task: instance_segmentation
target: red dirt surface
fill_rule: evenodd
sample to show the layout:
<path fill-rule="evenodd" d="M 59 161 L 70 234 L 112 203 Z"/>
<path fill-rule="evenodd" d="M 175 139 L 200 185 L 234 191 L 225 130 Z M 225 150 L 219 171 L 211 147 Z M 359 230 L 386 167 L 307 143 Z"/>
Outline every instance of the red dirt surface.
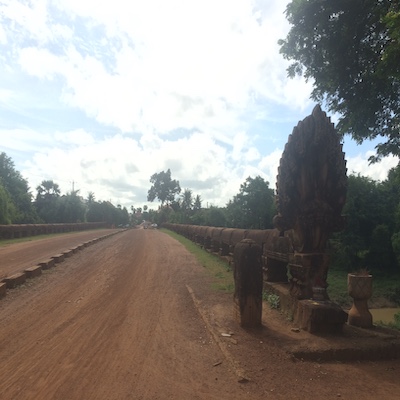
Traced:
<path fill-rule="evenodd" d="M 20 287 L 8 291 L 6 297 L 0 300 L 0 399 L 5 400 L 46 399 L 69 400 L 98 399 L 103 400 L 142 399 L 323 399 L 398 399 L 400 391 L 400 361 L 329 363 L 297 361 L 287 353 L 284 347 L 296 335 L 278 313 L 265 310 L 262 330 L 247 331 L 240 328 L 233 319 L 232 295 L 214 291 L 210 284 L 212 279 L 191 254 L 176 241 L 160 231 L 139 229 L 125 231 L 90 246 Z M 316 337 L 301 331 L 298 337 L 312 345 L 314 341 L 329 347 L 330 339 Z M 30 259 L 17 244 L 11 246 L 20 263 L 28 266 Z M 47 239 L 46 246 L 51 247 L 53 239 Z M 43 244 L 36 242 L 38 254 Z M 231 337 L 223 337 L 220 333 L 231 333 Z"/>
<path fill-rule="evenodd" d="M 15 244 L 8 244 L 0 246 L 0 279 L 22 271 L 26 268 L 37 265 L 40 262 L 50 258 L 52 256 L 61 253 L 87 241 L 120 231 L 116 229 L 99 229 L 72 233 L 59 234 L 51 237 L 51 239 L 47 238 L 38 238 L 32 237 L 18 244 L 18 250 Z"/>

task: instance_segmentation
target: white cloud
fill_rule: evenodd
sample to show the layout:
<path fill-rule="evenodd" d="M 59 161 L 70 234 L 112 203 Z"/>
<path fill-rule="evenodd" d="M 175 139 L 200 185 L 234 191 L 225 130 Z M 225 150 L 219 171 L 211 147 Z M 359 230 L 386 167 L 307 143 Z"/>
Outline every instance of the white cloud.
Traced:
<path fill-rule="evenodd" d="M 23 153 L 27 153 L 39 151 L 44 147 L 49 146 L 52 142 L 52 138 L 50 134 L 40 133 L 30 129 L 12 129 L 8 130 L 2 129 L 4 130 L 0 130 L 0 135 L 2 148 L 4 148 L 6 152 L 14 152 L 18 151 Z"/>
<path fill-rule="evenodd" d="M 65 42 L 61 54 L 56 53 L 50 48 L 23 48 L 20 53 L 20 61 L 25 70 L 37 77 L 51 79 L 56 73 L 65 78 L 66 85 L 63 98 L 68 105 L 78 107 L 101 123 L 113 125 L 124 132 L 152 130 L 162 133 L 179 127 L 206 130 L 216 126 L 233 136 L 240 129 L 238 115 L 246 108 L 251 107 L 255 92 L 267 99 L 302 109 L 306 106 L 310 87 L 301 80 L 287 81 L 285 68 L 287 64 L 278 53 L 277 40 L 285 35 L 287 24 L 283 15 L 283 6 L 268 6 L 267 2 L 257 2 L 262 9 L 256 11 L 252 2 L 233 2 L 227 1 L 189 2 L 185 1 L 113 2 L 67 1 L 59 5 L 72 20 L 51 25 L 42 6 L 30 11 L 30 17 L 24 7 L 26 17 L 17 19 L 21 25 L 28 19 L 34 19 L 35 23 L 28 24 L 25 29 L 50 41 L 49 35 L 41 31 L 51 30 L 55 38 L 62 37 Z M 104 27 L 107 36 L 88 35 L 86 46 L 101 49 L 94 55 L 83 55 L 65 23 L 73 23 L 75 17 L 84 19 L 87 30 L 95 32 L 95 27 Z M 112 61 L 112 70 L 106 67 L 100 54 L 107 54 Z M 110 47 L 115 39 L 119 43 L 119 47 Z"/>
<path fill-rule="evenodd" d="M 373 164 L 369 165 L 368 161 L 369 157 L 376 153 L 369 151 L 363 154 L 359 154 L 354 157 L 347 157 L 347 171 L 348 175 L 353 174 L 359 174 L 363 176 L 367 176 L 377 181 L 382 181 L 387 179 L 388 170 L 397 166 L 399 160 L 397 157 L 389 156 L 384 158 L 378 163 Z"/>
<path fill-rule="evenodd" d="M 263 171 L 265 175 L 266 179 L 270 183 L 269 187 L 275 189 L 277 174 L 278 176 L 278 169 L 283 150 L 284 149 L 275 149 L 272 153 L 268 154 L 262 158 L 258 165 L 259 169 Z"/>
<path fill-rule="evenodd" d="M 278 39 L 286 36 L 288 25 L 283 14 L 286 4 L 276 0 L 244 0 L 239 2 L 227 0 L 205 0 L 201 1 L 171 0 L 125 1 L 71 0 L 25 2 L 14 0 L 0 3 L 0 44 L 3 50 L 0 63 L 3 73 L 0 77 L 0 122 L 11 128 L 0 130 L 3 147 L 17 155 L 21 171 L 34 188 L 45 178 L 58 182 L 63 192 L 70 191 L 73 183 L 83 195 L 92 190 L 98 199 L 108 200 L 128 206 L 145 204 L 152 174 L 171 168 L 173 178 L 180 181 L 182 188 L 188 187 L 210 204 L 225 205 L 239 190 L 240 185 L 249 176 L 261 175 L 274 188 L 282 148 L 278 149 L 286 139 L 292 128 L 312 105 L 308 98 L 312 86 L 301 79 L 288 80 L 286 74 L 287 63 L 279 53 Z M 349 160 L 348 166 L 362 173 L 366 172 L 381 176 L 395 160 L 372 167 L 367 166 L 367 154 Z"/>
<path fill-rule="evenodd" d="M 55 140 L 61 143 L 72 144 L 78 146 L 83 146 L 88 145 L 96 143 L 93 135 L 87 132 L 82 129 L 77 129 L 77 130 L 61 133 L 63 132 L 56 132 L 54 136 Z"/>

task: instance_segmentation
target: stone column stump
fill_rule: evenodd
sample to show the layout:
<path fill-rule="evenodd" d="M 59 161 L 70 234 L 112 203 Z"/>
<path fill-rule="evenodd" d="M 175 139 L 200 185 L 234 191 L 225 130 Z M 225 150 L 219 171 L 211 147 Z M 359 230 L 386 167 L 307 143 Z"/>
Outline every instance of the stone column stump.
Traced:
<path fill-rule="evenodd" d="M 262 250 L 260 246 L 254 241 L 250 239 L 245 239 L 236 244 L 234 251 L 234 279 L 235 283 L 234 304 L 234 308 L 236 319 L 242 327 L 260 327 L 262 316 L 262 299 L 263 279 L 261 258 Z"/>

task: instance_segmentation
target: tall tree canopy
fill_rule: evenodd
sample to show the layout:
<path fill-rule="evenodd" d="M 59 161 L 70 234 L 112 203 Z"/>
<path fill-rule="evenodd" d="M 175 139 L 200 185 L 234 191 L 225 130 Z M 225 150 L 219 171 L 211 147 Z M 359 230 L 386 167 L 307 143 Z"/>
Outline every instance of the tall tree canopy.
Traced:
<path fill-rule="evenodd" d="M 265 181 L 262 177 L 257 176 L 254 178 L 248 177 L 245 182 L 241 184 L 239 193 L 227 204 L 226 210 L 228 217 L 229 226 L 240 228 L 263 229 L 272 228 L 272 219 L 275 214 L 274 201 L 274 190 L 269 187 L 269 182 Z"/>
<path fill-rule="evenodd" d="M 0 188 L 0 194 L 2 206 L 2 213 L 4 213 L 0 219 L 4 223 L 33 223 L 38 222 L 38 217 L 31 203 L 31 194 L 29 190 L 28 182 L 21 176 L 20 172 L 15 169 L 14 163 L 11 158 L 6 155 L 3 151 L 0 155 Z"/>
<path fill-rule="evenodd" d="M 40 185 L 36 187 L 37 192 L 35 205 L 38 213 L 42 220 L 46 223 L 51 223 L 60 222 L 58 214 L 59 210 L 59 206 L 60 190 L 59 185 L 52 180 L 43 180 Z"/>
<path fill-rule="evenodd" d="M 284 58 L 295 61 L 288 68 L 288 76 L 302 75 L 307 79 L 313 79 L 312 99 L 319 102 L 326 101 L 329 110 L 341 114 L 337 127 L 341 134 L 350 134 L 358 143 L 381 136 L 383 141 L 376 146 L 376 155 L 370 158 L 371 162 L 379 161 L 381 157 L 392 154 L 400 157 L 400 2 L 389 0 L 338 0 L 334 1 L 320 0 L 292 0 L 286 8 L 286 17 L 292 26 L 286 38 L 279 41 Z"/>
<path fill-rule="evenodd" d="M 193 200 L 193 193 L 191 189 L 186 188 L 183 192 L 181 196 L 181 200 L 180 204 L 182 209 L 186 211 L 188 211 L 192 209 L 194 201 Z"/>
<path fill-rule="evenodd" d="M 400 189 L 399 185 L 400 173 L 400 165 L 390 171 L 388 179 L 380 183 L 369 178 L 358 175 L 350 175 L 348 179 L 348 189 L 346 202 L 343 212 L 346 216 L 346 228 L 341 232 L 336 234 L 333 242 L 336 246 L 337 265 L 345 268 L 350 272 L 363 267 L 375 272 L 390 272 L 396 270 L 398 266 L 396 258 L 400 256 L 399 227 L 396 220 L 396 211 L 400 203 Z"/>
<path fill-rule="evenodd" d="M 149 189 L 147 199 L 152 202 L 156 199 L 160 200 L 162 205 L 166 202 L 171 202 L 175 199 L 175 195 L 180 193 L 181 189 L 179 183 L 179 181 L 171 179 L 171 172 L 169 168 L 166 172 L 162 171 L 160 173 L 156 173 L 151 176 L 150 181 L 152 184 L 151 188 Z"/>

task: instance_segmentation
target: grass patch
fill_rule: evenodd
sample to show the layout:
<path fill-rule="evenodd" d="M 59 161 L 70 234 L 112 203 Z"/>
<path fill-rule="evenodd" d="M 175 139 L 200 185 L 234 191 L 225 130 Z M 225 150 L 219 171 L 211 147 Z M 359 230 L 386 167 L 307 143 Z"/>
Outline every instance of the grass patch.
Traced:
<path fill-rule="evenodd" d="M 342 307 L 347 308 L 351 307 L 352 303 L 352 298 L 348 295 L 347 286 L 347 272 L 340 271 L 332 269 L 329 269 L 328 273 L 328 277 L 327 281 L 329 285 L 327 291 L 330 299 Z"/>
<path fill-rule="evenodd" d="M 227 293 L 234 293 L 234 284 L 233 273 L 228 263 L 209 253 L 188 239 L 172 231 L 162 228 L 160 231 L 167 234 L 181 243 L 188 251 L 194 255 L 212 278 L 212 289 L 219 291 L 223 291 Z"/>
<path fill-rule="evenodd" d="M 264 290 L 262 296 L 263 300 L 267 302 L 272 309 L 279 309 L 280 305 L 280 299 L 279 295 L 272 293 L 270 293 Z"/>

